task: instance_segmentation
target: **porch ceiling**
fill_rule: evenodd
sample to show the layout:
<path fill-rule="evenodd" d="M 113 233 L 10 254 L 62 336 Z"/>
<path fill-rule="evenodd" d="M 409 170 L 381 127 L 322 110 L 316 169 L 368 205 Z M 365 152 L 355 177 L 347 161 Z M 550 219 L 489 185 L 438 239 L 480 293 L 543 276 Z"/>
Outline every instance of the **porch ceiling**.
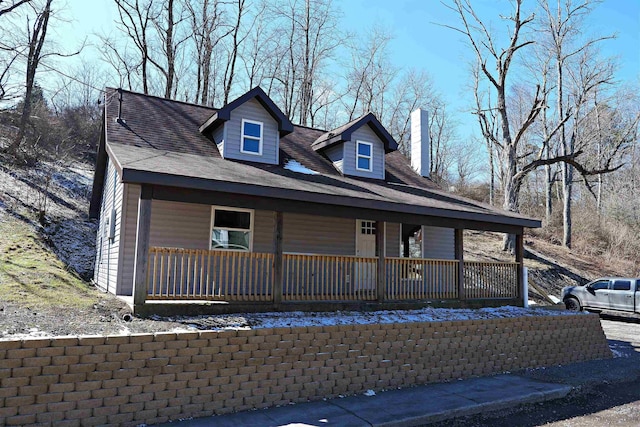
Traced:
<path fill-rule="evenodd" d="M 106 150 L 115 159 L 125 183 L 153 186 L 152 198 L 199 203 L 227 204 L 234 206 L 376 220 L 447 227 L 522 233 L 522 227 L 540 227 L 540 221 L 497 209 L 491 206 L 433 189 L 373 180 L 358 179 L 341 176 L 329 176 L 324 174 L 308 175 L 291 171 L 275 165 L 258 165 L 187 153 L 181 153 L 114 143 L 109 143 Z"/>

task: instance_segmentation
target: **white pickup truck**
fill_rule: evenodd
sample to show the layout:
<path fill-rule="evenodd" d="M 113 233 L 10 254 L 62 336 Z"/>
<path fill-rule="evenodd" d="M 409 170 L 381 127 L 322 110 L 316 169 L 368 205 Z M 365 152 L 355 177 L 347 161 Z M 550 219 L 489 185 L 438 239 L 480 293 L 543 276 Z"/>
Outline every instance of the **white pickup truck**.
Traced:
<path fill-rule="evenodd" d="M 596 311 L 613 311 L 640 314 L 640 279 L 632 278 L 601 278 L 584 285 L 566 287 L 562 289 L 562 299 L 567 309 L 577 311 L 584 309 Z"/>

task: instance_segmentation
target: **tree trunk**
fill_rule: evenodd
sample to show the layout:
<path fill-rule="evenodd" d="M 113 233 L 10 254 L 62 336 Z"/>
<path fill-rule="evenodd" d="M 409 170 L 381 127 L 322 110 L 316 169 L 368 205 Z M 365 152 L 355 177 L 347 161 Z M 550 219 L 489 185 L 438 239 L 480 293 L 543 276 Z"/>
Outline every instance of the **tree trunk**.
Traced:
<path fill-rule="evenodd" d="M 238 8 L 238 14 L 233 33 L 233 43 L 230 61 L 228 65 L 228 71 L 227 80 L 224 92 L 224 106 L 228 103 L 229 96 L 231 91 L 235 74 L 235 68 L 237 60 L 238 55 L 239 43 L 238 39 L 240 27 L 241 22 L 244 11 L 244 4 L 245 0 L 238 0 L 237 4 Z"/>
<path fill-rule="evenodd" d="M 518 212 L 518 208 L 519 184 L 512 178 L 516 175 L 517 157 L 515 147 L 510 144 L 505 148 L 506 159 L 504 159 L 505 170 L 504 189 L 504 201 L 503 208 L 508 211 L 513 212 Z M 502 250 L 514 253 L 515 247 L 515 234 L 505 234 L 503 241 L 503 245 Z"/>
<path fill-rule="evenodd" d="M 175 75 L 175 52 L 173 44 L 173 33 L 175 25 L 174 20 L 174 0 L 168 0 L 167 7 L 167 24 L 165 45 L 167 60 L 167 72 L 166 79 L 165 98 L 170 99 L 173 93 L 173 86 Z"/>
<path fill-rule="evenodd" d="M 545 168 L 545 191 L 545 214 L 546 224 L 549 225 L 552 219 L 553 207 L 553 175 L 551 169 L 551 165 L 546 165 Z"/>
<path fill-rule="evenodd" d="M 568 248 L 571 248 L 572 226 L 571 207 L 572 209 L 572 167 L 564 162 L 563 167 L 563 245 Z"/>
<path fill-rule="evenodd" d="M 41 52 L 46 38 L 48 22 L 50 16 L 52 0 L 47 0 L 42 12 L 39 13 L 29 38 L 29 48 L 27 60 L 27 64 L 25 86 L 25 96 L 21 113 L 18 133 L 13 142 L 6 149 L 7 152 L 16 154 L 22 144 L 26 134 L 26 129 L 30 120 L 32 108 L 32 96 L 35 83 L 35 76 L 41 57 Z"/>
<path fill-rule="evenodd" d="M 494 162 L 495 164 L 494 155 L 494 151 L 492 146 L 488 142 L 489 160 L 490 172 L 489 195 L 489 201 L 490 205 L 495 206 L 495 177 Z"/>

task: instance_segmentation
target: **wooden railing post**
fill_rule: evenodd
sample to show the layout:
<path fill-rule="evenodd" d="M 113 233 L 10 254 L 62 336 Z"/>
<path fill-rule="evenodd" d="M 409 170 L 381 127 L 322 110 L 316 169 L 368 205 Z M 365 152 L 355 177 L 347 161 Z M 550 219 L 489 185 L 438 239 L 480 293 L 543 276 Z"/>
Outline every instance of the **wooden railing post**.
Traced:
<path fill-rule="evenodd" d="M 275 211 L 275 218 L 274 241 L 274 281 L 272 289 L 273 289 L 273 302 L 276 304 L 281 304 L 283 297 L 283 278 L 284 280 L 283 271 L 283 212 L 279 211 Z"/>
<path fill-rule="evenodd" d="M 151 188 L 147 186 L 143 186 L 141 190 L 138 209 L 135 258 L 134 259 L 134 272 L 133 295 L 134 308 L 144 305 L 148 291 L 147 286 L 147 278 L 149 247 L 152 202 L 151 197 Z"/>
<path fill-rule="evenodd" d="M 376 283 L 377 293 L 377 298 L 378 302 L 383 302 L 385 298 L 386 286 L 386 277 L 385 254 L 384 240 L 385 226 L 385 222 L 380 221 L 376 221 L 375 225 L 376 229 L 376 246 L 378 254 L 377 261 L 377 279 Z"/>
<path fill-rule="evenodd" d="M 529 297 L 528 295 L 524 295 L 524 266 L 523 259 L 524 255 L 523 238 L 523 233 L 519 233 L 521 234 L 516 234 L 515 254 L 517 266 L 517 290 L 518 298 L 521 300 L 524 307 L 524 299 Z"/>
<path fill-rule="evenodd" d="M 464 248 L 463 241 L 463 229 L 455 229 L 454 234 L 454 254 L 455 258 L 458 262 L 457 271 L 457 279 L 458 297 L 461 301 L 465 299 L 464 282 L 464 259 L 463 252 Z"/>

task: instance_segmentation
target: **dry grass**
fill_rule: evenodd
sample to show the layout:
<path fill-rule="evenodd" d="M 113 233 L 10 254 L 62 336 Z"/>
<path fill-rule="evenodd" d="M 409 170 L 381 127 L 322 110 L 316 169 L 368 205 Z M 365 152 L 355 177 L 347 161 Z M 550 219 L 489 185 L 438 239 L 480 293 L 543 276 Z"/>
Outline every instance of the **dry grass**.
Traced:
<path fill-rule="evenodd" d="M 74 274 L 67 270 L 65 266 L 46 245 L 32 226 L 5 213 L 0 210 L 0 234 L 1 238 L 0 243 L 0 301 L 31 307 L 91 307 L 102 298 L 101 294 Z"/>

